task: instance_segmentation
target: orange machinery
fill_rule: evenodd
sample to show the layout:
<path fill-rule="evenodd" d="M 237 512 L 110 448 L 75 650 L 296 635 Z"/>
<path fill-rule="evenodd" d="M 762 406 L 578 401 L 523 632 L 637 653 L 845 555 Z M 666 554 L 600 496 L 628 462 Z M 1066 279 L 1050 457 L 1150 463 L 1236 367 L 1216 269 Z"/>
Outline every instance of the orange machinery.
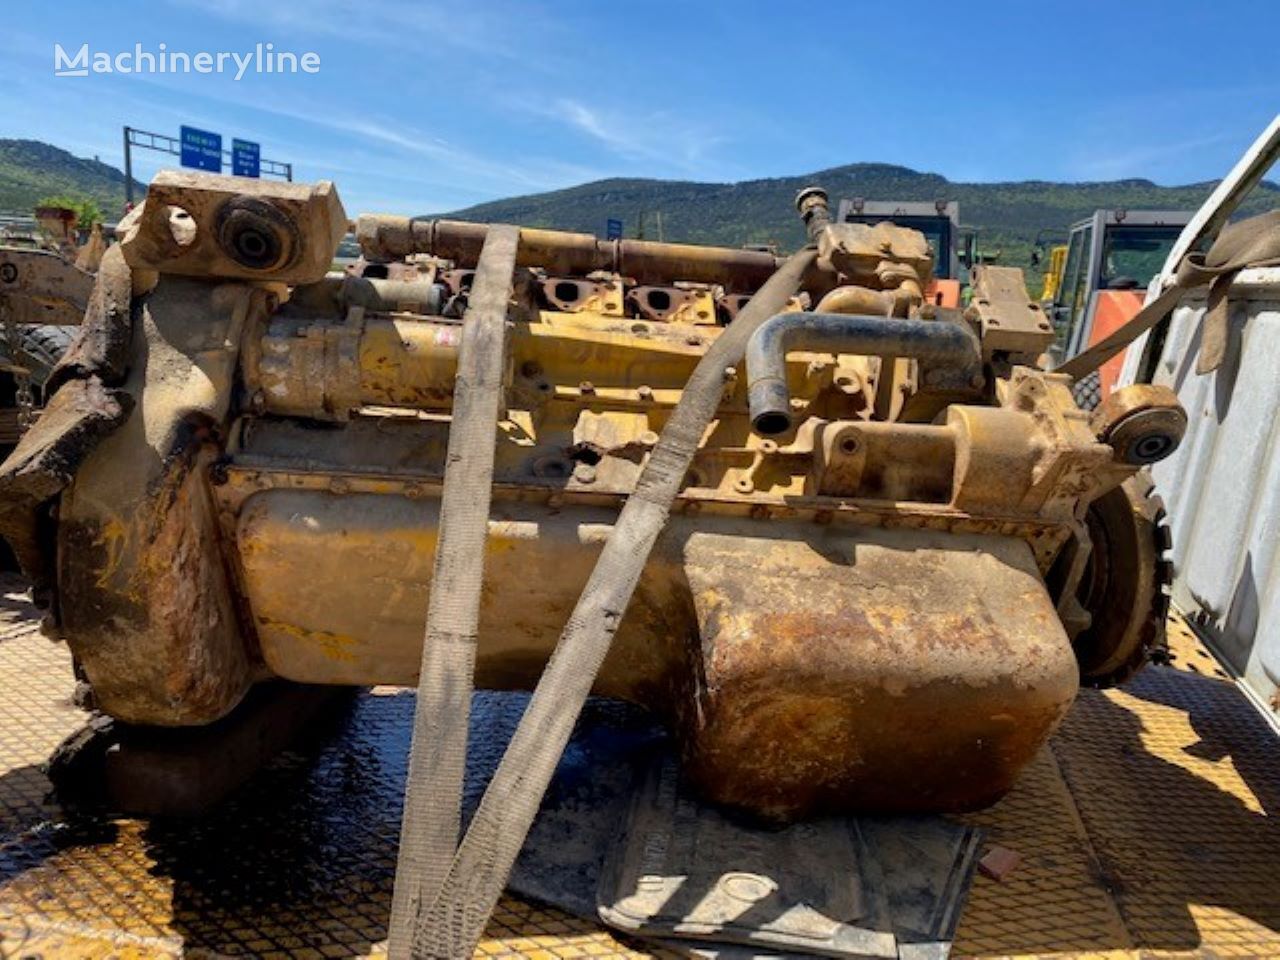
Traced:
<path fill-rule="evenodd" d="M 1141 309 L 1149 282 L 1158 274 L 1179 235 L 1191 218 L 1192 211 L 1133 211 L 1121 209 L 1102 209 L 1072 226 L 1062 277 L 1048 310 L 1059 335 L 1051 352 L 1059 362 L 1073 357 L 1111 334 Z M 1123 352 L 1102 366 L 1098 373 L 1080 380 L 1076 401 L 1095 405 L 1112 390 L 1124 361 Z"/>

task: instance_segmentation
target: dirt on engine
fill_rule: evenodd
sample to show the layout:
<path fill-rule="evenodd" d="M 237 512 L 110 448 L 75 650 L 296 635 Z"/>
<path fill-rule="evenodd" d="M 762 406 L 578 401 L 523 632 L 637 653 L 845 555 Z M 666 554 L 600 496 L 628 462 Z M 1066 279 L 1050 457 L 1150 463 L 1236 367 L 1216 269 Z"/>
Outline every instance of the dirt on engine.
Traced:
<path fill-rule="evenodd" d="M 593 690 L 649 708 L 675 733 L 689 777 L 707 798 L 777 821 L 824 811 L 951 811 L 983 807 L 1003 795 L 1066 713 L 1080 685 L 1119 683 L 1160 649 L 1165 608 L 1158 512 L 1140 471 L 1177 447 L 1186 418 L 1167 388 L 1127 386 L 1092 413 L 1076 406 L 1068 379 L 1043 367 L 1053 329 L 1012 268 L 977 267 L 970 307 L 946 310 L 925 301 L 934 257 L 923 235 L 891 224 L 827 224 L 816 232 L 817 261 L 787 309 L 758 328 L 741 364 L 724 370 L 724 392 Z M 334 187 L 162 172 L 124 224 L 98 275 L 85 325 L 43 416 L 0 469 L 0 529 L 16 550 L 56 633 L 68 641 L 103 711 L 135 725 L 206 725 L 229 713 L 255 683 L 274 677 L 321 685 L 414 684 L 420 661 L 463 316 L 486 225 L 365 215 L 354 225 L 364 256 L 344 273 L 329 270 L 349 223 Z M 488 539 L 475 685 L 528 690 L 536 681 L 696 363 L 781 262 L 774 254 L 521 229 Z M 806 192 L 806 212 L 826 206 L 820 190 Z"/>

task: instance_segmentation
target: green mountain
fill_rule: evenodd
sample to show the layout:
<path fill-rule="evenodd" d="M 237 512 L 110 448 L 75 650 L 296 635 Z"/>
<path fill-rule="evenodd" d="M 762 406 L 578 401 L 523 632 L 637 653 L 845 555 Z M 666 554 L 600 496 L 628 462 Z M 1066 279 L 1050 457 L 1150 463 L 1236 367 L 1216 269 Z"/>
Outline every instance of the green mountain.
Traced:
<path fill-rule="evenodd" d="M 626 236 L 635 236 L 643 213 L 645 236 L 657 239 L 659 227 L 664 240 L 736 247 L 749 243 L 776 243 L 783 249 L 794 249 L 802 242 L 802 230 L 792 204 L 797 190 L 812 183 L 825 187 L 834 203 L 845 196 L 876 200 L 956 200 L 960 205 L 962 223 L 979 229 L 979 249 L 1009 265 L 1029 267 L 1034 242 L 1039 235 L 1051 243 L 1063 240 L 1067 226 L 1098 208 L 1193 210 L 1207 197 L 1213 182 L 1165 187 L 1140 179 L 1085 183 L 1030 181 L 998 183 L 964 183 L 890 164 L 858 163 L 793 177 L 763 179 L 726 184 L 630 178 L 606 179 L 561 190 L 489 202 L 454 212 L 450 216 L 484 222 L 507 222 L 604 234 L 608 218 L 624 220 Z M 109 220 L 117 218 L 123 207 L 125 177 L 118 169 L 96 160 L 83 159 L 40 141 L 0 139 L 0 212 L 27 212 L 41 196 L 76 193 L 96 200 Z M 1257 213 L 1280 206 L 1280 186 L 1267 182 L 1250 196 L 1243 213 Z M 145 185 L 136 182 L 137 196 L 145 195 Z"/>
<path fill-rule="evenodd" d="M 0 139 L 0 211 L 11 213 L 30 213 L 37 201 L 49 195 L 70 195 L 90 198 L 97 202 L 108 221 L 114 221 L 122 215 L 125 198 L 125 176 L 120 170 L 97 160 L 78 158 L 66 151 L 40 141 Z M 145 195 L 145 185 L 135 181 L 136 196 Z"/>
<path fill-rule="evenodd" d="M 840 198 L 861 197 L 870 200 L 958 200 L 962 224 L 979 228 L 979 251 L 989 254 L 999 251 L 999 262 L 1029 268 L 1033 245 L 1041 231 L 1048 242 L 1063 242 L 1068 226 L 1099 208 L 1195 210 L 1211 192 L 1214 182 L 1166 187 L 1141 179 L 1086 183 L 1035 181 L 996 183 L 957 183 L 938 175 L 886 164 L 858 163 L 794 177 L 764 179 L 728 184 L 636 179 L 608 179 L 556 191 L 490 202 L 457 211 L 449 216 L 485 222 L 507 222 L 604 234 L 607 218 L 623 219 L 627 236 L 634 236 L 642 212 L 647 238 L 657 239 L 657 215 L 661 213 L 662 235 L 667 241 L 715 244 L 736 247 L 746 243 L 776 242 L 784 249 L 794 249 L 802 242 L 803 232 L 792 202 L 798 189 L 814 183 L 827 189 L 834 207 Z M 1280 187 L 1266 182 L 1247 201 L 1244 212 L 1253 213 L 1280 207 Z"/>

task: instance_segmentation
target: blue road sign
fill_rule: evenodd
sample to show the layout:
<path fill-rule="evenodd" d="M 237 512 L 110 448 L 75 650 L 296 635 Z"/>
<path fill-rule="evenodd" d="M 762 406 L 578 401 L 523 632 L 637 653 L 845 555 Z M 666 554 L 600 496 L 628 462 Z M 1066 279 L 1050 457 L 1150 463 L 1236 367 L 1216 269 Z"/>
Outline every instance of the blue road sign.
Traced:
<path fill-rule="evenodd" d="M 616 219 L 608 219 L 606 226 L 607 230 L 606 239 L 613 240 L 623 239 L 623 221 Z"/>
<path fill-rule="evenodd" d="M 233 138 L 232 147 L 232 168 L 233 175 L 238 176 L 258 178 L 260 174 L 260 148 L 259 144 Z"/>
<path fill-rule="evenodd" d="M 216 173 L 222 173 L 222 140 L 221 135 L 182 125 L 180 129 L 180 161 L 183 166 Z"/>

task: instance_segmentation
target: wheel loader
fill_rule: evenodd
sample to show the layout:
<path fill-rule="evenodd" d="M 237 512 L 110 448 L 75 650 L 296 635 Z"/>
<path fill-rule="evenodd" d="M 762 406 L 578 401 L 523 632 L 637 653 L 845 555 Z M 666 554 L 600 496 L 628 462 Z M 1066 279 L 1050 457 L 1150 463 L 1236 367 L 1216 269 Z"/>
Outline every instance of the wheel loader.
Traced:
<path fill-rule="evenodd" d="M 1106 339 L 1141 310 L 1146 289 L 1192 216 L 1192 211 L 1137 211 L 1121 209 L 1101 209 L 1071 227 L 1069 241 L 1060 257 L 1053 251 L 1058 265 L 1048 309 L 1059 335 L 1051 353 L 1065 360 Z M 1086 409 L 1095 409 L 1114 387 L 1123 361 L 1118 356 L 1080 380 L 1075 389 L 1077 401 Z"/>
<path fill-rule="evenodd" d="M 833 223 L 822 190 L 805 190 L 798 202 L 811 242 L 793 256 L 376 214 L 349 222 L 334 187 L 161 171 L 103 259 L 78 340 L 60 366 L 46 412 L 0 468 L 0 527 L 32 581 L 50 633 L 67 641 L 102 711 L 131 725 L 194 728 L 226 717 L 255 685 L 276 677 L 313 685 L 417 685 L 429 693 L 432 656 L 466 656 L 464 688 L 551 691 L 528 748 L 553 757 L 587 692 L 647 707 L 672 733 L 687 778 L 705 800 L 772 825 L 831 814 L 972 811 L 1001 798 L 1066 714 L 1080 686 L 1118 684 L 1160 651 L 1166 603 L 1165 536 L 1142 469 L 1176 449 L 1186 418 L 1168 388 L 1129 385 L 1090 413 L 1076 406 L 1069 378 L 1043 367 L 1055 330 L 1012 268 L 981 267 L 967 310 L 929 302 L 935 261 L 923 234 L 891 223 Z M 474 587 L 474 626 L 431 627 L 438 606 L 464 604 Z M 352 228 L 364 254 L 346 273 L 329 273 L 337 245 Z M 460 482 L 458 470 L 482 453 L 482 482 Z M 448 564 L 462 546 L 473 552 L 464 572 Z"/>
<path fill-rule="evenodd" d="M 15 219 L 0 235 L 0 353 L 0 451 L 7 455 L 34 417 L 43 401 L 46 382 L 72 340 L 70 328 L 80 324 L 93 283 L 93 277 L 107 244 L 100 224 L 93 224 L 86 243 L 80 244 L 76 211 L 64 207 L 38 206 L 33 220 Z"/>

